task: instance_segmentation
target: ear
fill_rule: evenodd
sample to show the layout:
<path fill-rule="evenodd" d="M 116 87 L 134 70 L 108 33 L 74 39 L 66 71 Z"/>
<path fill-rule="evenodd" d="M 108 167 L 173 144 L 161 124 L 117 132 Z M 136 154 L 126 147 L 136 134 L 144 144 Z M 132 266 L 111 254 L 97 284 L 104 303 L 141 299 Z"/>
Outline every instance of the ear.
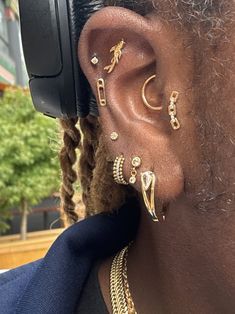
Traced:
<path fill-rule="evenodd" d="M 170 118 L 168 114 L 169 99 L 172 91 L 177 90 L 183 93 L 185 72 L 179 65 L 183 52 L 182 43 L 175 44 L 176 34 L 171 30 L 159 19 L 150 15 L 144 17 L 124 8 L 112 7 L 107 7 L 96 13 L 88 20 L 81 34 L 78 50 L 79 62 L 90 84 L 99 104 L 97 92 L 97 80 L 103 78 L 105 82 L 107 103 L 106 107 L 99 107 L 100 118 L 104 135 L 106 139 L 107 146 L 114 159 L 121 154 L 125 156 L 124 177 L 128 182 L 131 175 L 131 161 L 134 156 L 139 156 L 142 160 L 142 165 L 138 172 L 137 182 L 134 186 L 137 190 L 141 190 L 140 173 L 150 170 L 154 172 L 159 180 L 156 189 L 156 195 L 165 202 L 174 198 L 182 192 L 184 180 L 182 166 L 177 155 L 177 150 L 173 144 L 177 136 L 180 136 L 180 130 L 174 131 L 170 124 Z M 123 39 L 125 44 L 121 50 L 122 54 L 112 73 L 108 73 L 104 68 L 110 64 L 114 53 L 109 50 Z M 162 111 L 153 111 L 144 105 L 141 95 L 142 85 L 153 73 L 157 75 L 156 79 L 150 82 L 146 91 L 147 97 L 152 106 L 163 107 Z M 119 134 L 118 140 L 114 142 L 110 140 L 110 134 L 115 131 Z M 95 54 L 99 61 L 97 65 L 92 65 L 91 60 Z"/>

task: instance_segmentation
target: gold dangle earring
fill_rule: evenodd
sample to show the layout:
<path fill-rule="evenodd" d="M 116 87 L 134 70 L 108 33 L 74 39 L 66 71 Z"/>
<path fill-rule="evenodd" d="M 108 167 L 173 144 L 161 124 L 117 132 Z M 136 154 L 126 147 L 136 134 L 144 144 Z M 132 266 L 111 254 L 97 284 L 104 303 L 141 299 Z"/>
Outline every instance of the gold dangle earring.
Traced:
<path fill-rule="evenodd" d="M 158 216 L 156 215 L 155 200 L 155 194 L 156 178 L 155 174 L 151 171 L 146 171 L 148 172 L 141 173 L 141 182 L 143 199 L 146 207 L 154 222 L 159 222 Z"/>
<path fill-rule="evenodd" d="M 137 182 L 137 173 L 138 175 L 137 170 L 140 166 L 141 168 L 142 161 L 140 157 L 136 156 L 132 159 L 131 166 L 132 164 L 131 176 L 129 180 L 129 183 L 133 185 Z"/>
<path fill-rule="evenodd" d="M 177 117 L 177 107 L 176 107 L 179 96 L 179 92 L 175 91 L 173 91 L 170 97 L 170 104 L 168 108 L 168 113 L 171 119 L 170 122 L 173 129 L 173 130 L 177 130 L 180 129 L 181 126 L 179 121 Z"/>

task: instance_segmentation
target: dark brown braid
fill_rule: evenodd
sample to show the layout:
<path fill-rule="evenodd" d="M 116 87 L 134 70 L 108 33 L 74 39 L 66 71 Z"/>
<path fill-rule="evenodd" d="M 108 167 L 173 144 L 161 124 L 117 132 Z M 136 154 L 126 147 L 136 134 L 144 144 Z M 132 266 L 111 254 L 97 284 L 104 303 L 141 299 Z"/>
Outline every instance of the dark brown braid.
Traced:
<path fill-rule="evenodd" d="M 113 164 L 112 158 L 108 153 L 102 134 L 99 119 L 89 115 L 86 119 L 80 119 L 80 126 L 83 136 L 83 141 L 81 149 L 81 153 L 79 167 L 79 176 L 81 181 L 81 185 L 83 193 L 83 199 L 86 209 L 86 216 L 93 215 L 102 212 L 110 212 L 119 208 L 126 201 L 128 197 L 133 197 L 133 191 L 132 191 L 114 183 L 112 172 Z"/>
<path fill-rule="evenodd" d="M 76 126 L 78 119 L 71 119 L 67 120 L 59 120 L 63 131 L 63 142 L 64 146 L 62 148 L 59 156 L 62 173 L 61 198 L 61 212 L 65 214 L 67 218 L 69 224 L 76 222 L 78 220 L 78 216 L 75 211 L 75 204 L 73 200 L 74 193 L 74 189 L 73 185 L 77 180 L 77 173 L 73 168 L 77 160 L 77 156 L 76 149 L 80 148 L 81 136 L 79 131 Z"/>
<path fill-rule="evenodd" d="M 99 123 L 97 118 L 93 116 L 89 116 L 83 119 L 80 119 L 80 127 L 83 134 L 83 139 L 82 143 L 80 160 L 79 167 L 79 175 L 81 183 L 83 194 L 83 201 L 85 205 L 86 209 L 86 215 L 88 216 L 92 214 L 91 210 L 89 208 L 89 202 L 90 186 L 92 181 L 93 175 L 93 171 L 96 165 L 95 157 L 96 151 L 99 145 L 99 141 L 100 133 L 101 132 Z"/>
<path fill-rule="evenodd" d="M 109 155 L 104 142 L 102 134 L 100 138 L 99 146 L 95 154 L 96 166 L 93 171 L 93 176 L 92 180 L 90 184 L 90 191 L 89 198 L 88 209 L 94 214 L 102 212 L 110 212 L 115 210 L 121 207 L 126 200 L 128 195 L 130 197 L 129 188 L 116 184 L 113 179 L 113 158 Z"/>

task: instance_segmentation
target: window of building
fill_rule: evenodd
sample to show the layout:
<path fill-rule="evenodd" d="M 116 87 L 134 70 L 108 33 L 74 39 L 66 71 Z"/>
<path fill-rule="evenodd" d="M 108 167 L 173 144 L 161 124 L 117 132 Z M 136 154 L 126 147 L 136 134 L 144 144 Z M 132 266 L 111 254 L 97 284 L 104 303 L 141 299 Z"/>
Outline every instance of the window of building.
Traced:
<path fill-rule="evenodd" d="M 9 52 L 8 45 L 8 37 L 7 24 L 7 20 L 5 14 L 5 8 L 4 4 L 2 0 L 0 0 L 0 51 L 6 54 L 10 53 Z"/>
<path fill-rule="evenodd" d="M 0 0 L 0 37 L 6 42 L 8 42 L 8 38 L 7 25 L 7 20 L 5 14 L 5 7 L 3 1 Z"/>

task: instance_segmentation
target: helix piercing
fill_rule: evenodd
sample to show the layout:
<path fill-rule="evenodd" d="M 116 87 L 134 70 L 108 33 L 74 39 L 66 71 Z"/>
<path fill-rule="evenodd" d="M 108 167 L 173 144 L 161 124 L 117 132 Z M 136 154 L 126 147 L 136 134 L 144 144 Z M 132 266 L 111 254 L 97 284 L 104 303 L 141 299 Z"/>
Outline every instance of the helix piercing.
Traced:
<path fill-rule="evenodd" d="M 122 50 L 125 44 L 124 40 L 122 39 L 119 43 L 111 48 L 110 53 L 114 54 L 113 55 L 113 58 L 111 60 L 111 64 L 105 67 L 104 70 L 105 70 L 110 74 L 114 69 L 119 62 L 119 61 L 121 58 L 122 54 Z"/>
<path fill-rule="evenodd" d="M 91 59 L 91 63 L 94 65 L 97 65 L 99 62 L 99 60 L 96 55 L 92 57 L 94 58 Z"/>

